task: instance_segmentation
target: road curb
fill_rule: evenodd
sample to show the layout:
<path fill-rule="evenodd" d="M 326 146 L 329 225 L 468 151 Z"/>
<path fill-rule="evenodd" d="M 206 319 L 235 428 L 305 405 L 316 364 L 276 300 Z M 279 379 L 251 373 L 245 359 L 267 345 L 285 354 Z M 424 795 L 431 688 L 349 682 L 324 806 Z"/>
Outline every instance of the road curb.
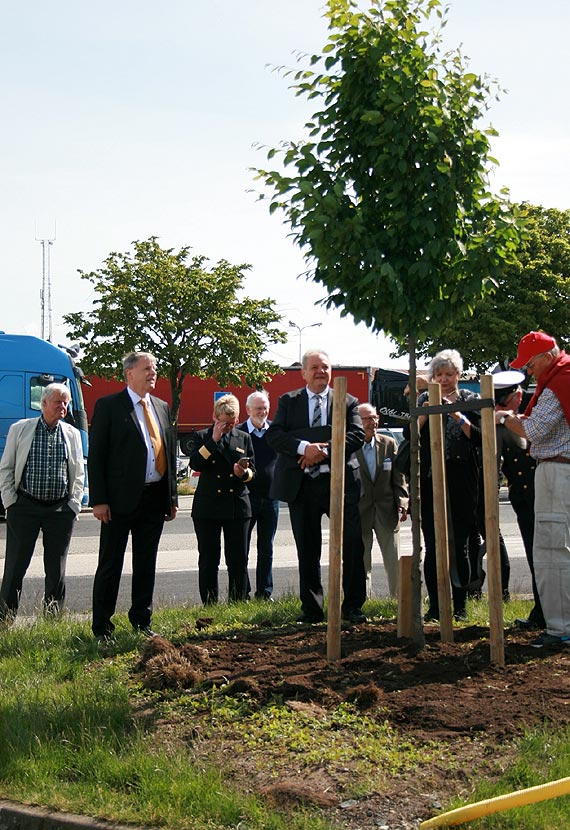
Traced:
<path fill-rule="evenodd" d="M 96 819 L 89 817 L 55 811 L 35 806 L 21 804 L 0 799 L 0 830 L 72 830 L 76 828 L 83 830 L 138 830 L 137 826 L 120 824 L 101 819 Z"/>

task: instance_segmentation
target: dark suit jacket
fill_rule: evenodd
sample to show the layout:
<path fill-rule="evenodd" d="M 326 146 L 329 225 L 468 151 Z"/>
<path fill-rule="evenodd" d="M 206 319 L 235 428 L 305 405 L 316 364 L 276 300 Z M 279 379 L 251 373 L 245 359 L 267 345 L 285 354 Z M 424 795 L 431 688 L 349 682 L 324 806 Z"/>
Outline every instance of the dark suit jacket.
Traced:
<path fill-rule="evenodd" d="M 147 455 L 146 447 L 127 388 L 119 393 L 101 398 L 95 404 L 89 436 L 88 473 L 91 505 L 109 504 L 112 511 L 125 515 L 135 510 L 141 499 L 145 482 Z M 169 408 L 165 402 L 151 395 L 152 402 L 159 421 L 165 445 L 168 468 L 166 473 L 167 485 L 164 489 L 165 497 L 165 515 L 169 514 L 172 506 L 178 504 L 176 478 L 176 433 L 171 424 Z"/>
<path fill-rule="evenodd" d="M 266 431 L 263 438 L 254 437 L 249 433 L 247 420 L 237 426 L 237 429 L 247 433 L 252 441 L 255 463 L 255 476 L 249 485 L 250 495 L 255 495 L 261 497 L 269 498 L 269 494 L 274 475 L 276 460 L 276 454 L 267 442 L 267 435 Z M 270 426 L 271 420 L 266 422 Z"/>
<path fill-rule="evenodd" d="M 251 507 L 247 482 L 234 475 L 233 466 L 241 457 L 253 458 L 253 446 L 249 434 L 234 428 L 229 434 L 229 447 L 225 449 L 212 440 L 213 427 L 192 434 L 191 440 L 190 465 L 191 469 L 200 472 L 197 488 L 193 498 L 192 517 L 206 519 L 225 520 L 251 517 Z M 255 474 L 253 462 L 250 460 L 249 479 Z"/>
<path fill-rule="evenodd" d="M 399 522 L 398 506 L 408 508 L 408 493 L 404 474 L 394 471 L 392 464 L 397 451 L 395 439 L 377 433 L 374 440 L 376 452 L 376 472 L 373 480 L 362 448 L 357 451 L 356 455 L 360 464 L 360 471 L 363 491 L 359 505 L 362 518 L 369 512 L 373 512 L 375 507 L 379 508 L 382 516 L 383 523 L 397 530 Z M 384 469 L 384 464 L 388 459 L 390 463 L 390 469 Z"/>
<path fill-rule="evenodd" d="M 288 502 L 294 501 L 299 492 L 305 474 L 299 465 L 297 450 L 300 440 L 306 440 L 310 442 L 328 442 L 330 451 L 332 417 L 333 391 L 330 387 L 327 398 L 327 426 L 314 428 L 309 426 L 309 399 L 305 387 L 282 395 L 279 399 L 277 411 L 267 433 L 267 439 L 270 445 L 278 454 L 271 497 Z M 364 438 L 364 433 L 358 410 L 358 399 L 348 394 L 346 401 L 345 476 L 345 499 L 357 502 L 360 496 L 360 487 L 359 464 L 354 454 L 362 445 Z"/>

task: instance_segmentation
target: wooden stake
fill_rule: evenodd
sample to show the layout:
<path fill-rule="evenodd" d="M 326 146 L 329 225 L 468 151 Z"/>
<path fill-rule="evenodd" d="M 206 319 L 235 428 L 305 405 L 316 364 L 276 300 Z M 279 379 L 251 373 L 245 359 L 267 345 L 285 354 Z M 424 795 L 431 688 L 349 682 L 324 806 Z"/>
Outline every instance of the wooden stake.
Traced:
<path fill-rule="evenodd" d="M 398 608 L 397 627 L 397 637 L 413 638 L 414 633 L 413 622 L 412 587 L 412 575 L 413 557 L 411 556 L 400 556 L 398 564 L 399 574 Z"/>
<path fill-rule="evenodd" d="M 337 376 L 334 381 L 332 440 L 331 467 L 330 518 L 328 611 L 327 638 L 327 660 L 338 661 L 341 656 L 341 595 L 342 573 L 342 549 L 344 514 L 345 454 L 347 378 Z"/>

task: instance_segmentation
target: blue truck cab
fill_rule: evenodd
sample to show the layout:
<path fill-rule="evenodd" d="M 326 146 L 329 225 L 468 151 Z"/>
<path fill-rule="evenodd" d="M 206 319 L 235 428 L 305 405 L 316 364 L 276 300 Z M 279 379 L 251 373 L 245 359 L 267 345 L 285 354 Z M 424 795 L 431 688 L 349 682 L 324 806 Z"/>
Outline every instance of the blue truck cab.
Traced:
<path fill-rule="evenodd" d="M 71 398 L 66 419 L 80 430 L 86 471 L 88 444 L 88 426 L 81 388 L 83 373 L 66 350 L 34 336 L 0 333 L 0 458 L 5 446 L 10 425 L 21 419 L 41 416 L 41 396 L 43 388 L 53 382 L 63 383 L 69 388 Z M 88 486 L 86 474 L 83 504 L 88 504 Z"/>

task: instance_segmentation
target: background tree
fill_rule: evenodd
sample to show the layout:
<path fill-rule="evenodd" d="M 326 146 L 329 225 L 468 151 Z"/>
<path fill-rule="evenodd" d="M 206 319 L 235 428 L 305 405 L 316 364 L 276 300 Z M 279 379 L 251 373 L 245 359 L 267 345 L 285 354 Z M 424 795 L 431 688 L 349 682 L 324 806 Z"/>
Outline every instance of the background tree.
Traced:
<path fill-rule="evenodd" d="M 147 240 L 133 242 L 134 253 L 111 253 L 101 269 L 88 273 L 80 271 L 81 278 L 91 282 L 97 295 L 93 311 L 68 314 L 63 319 L 71 327 L 67 335 L 83 349 L 82 368 L 86 373 L 107 377 L 122 377 L 122 358 L 129 350 L 151 351 L 157 358 L 157 372 L 170 380 L 173 420 L 176 424 L 185 376 L 216 377 L 221 386 L 228 382 L 260 386 L 280 369 L 275 363 L 261 358 L 269 344 L 285 342 L 287 334 L 274 326 L 281 320 L 270 299 L 259 300 L 241 296 L 247 265 L 233 266 L 223 259 L 210 269 L 204 256 L 189 256 L 190 247 L 184 247 L 177 251 L 161 248 L 155 236 Z"/>
<path fill-rule="evenodd" d="M 461 352 L 466 367 L 482 372 L 497 363 L 505 369 L 516 354 L 518 341 L 523 334 L 532 330 L 543 330 L 553 335 L 562 347 L 570 348 L 570 210 L 562 211 L 523 203 L 519 208 L 525 230 L 516 253 L 516 260 L 507 266 L 502 276 L 498 277 L 496 289 L 474 303 L 472 312 L 444 327 L 437 336 L 427 338 L 418 344 L 417 353 L 427 358 L 443 348 L 456 348 Z"/>
<path fill-rule="evenodd" d="M 308 138 L 269 150 L 269 160 L 282 154 L 282 169 L 256 171 L 271 193 L 270 211 L 282 209 L 298 244 L 306 254 L 311 278 L 326 288 L 325 306 L 336 306 L 379 333 L 383 330 L 409 349 L 411 386 L 415 383 L 415 344 L 438 331 L 481 296 L 489 279 L 498 277 L 517 242 L 518 231 L 505 199 L 491 194 L 487 176 L 493 164 L 488 138 L 494 132 L 479 125 L 493 90 L 487 80 L 466 70 L 459 52 L 441 54 L 438 35 L 430 36 L 422 28 L 431 16 L 446 22 L 439 0 L 373 0 L 366 13 L 350 0 L 328 0 L 326 15 L 331 33 L 321 55 L 313 55 L 305 68 L 285 73 L 293 79 L 295 94 L 318 100 L 322 107 L 307 124 Z M 414 640 L 424 643 L 421 610 L 420 541 L 419 522 L 414 522 L 413 596 L 414 600 Z M 412 418 L 412 508 L 419 517 L 417 422 Z"/>

